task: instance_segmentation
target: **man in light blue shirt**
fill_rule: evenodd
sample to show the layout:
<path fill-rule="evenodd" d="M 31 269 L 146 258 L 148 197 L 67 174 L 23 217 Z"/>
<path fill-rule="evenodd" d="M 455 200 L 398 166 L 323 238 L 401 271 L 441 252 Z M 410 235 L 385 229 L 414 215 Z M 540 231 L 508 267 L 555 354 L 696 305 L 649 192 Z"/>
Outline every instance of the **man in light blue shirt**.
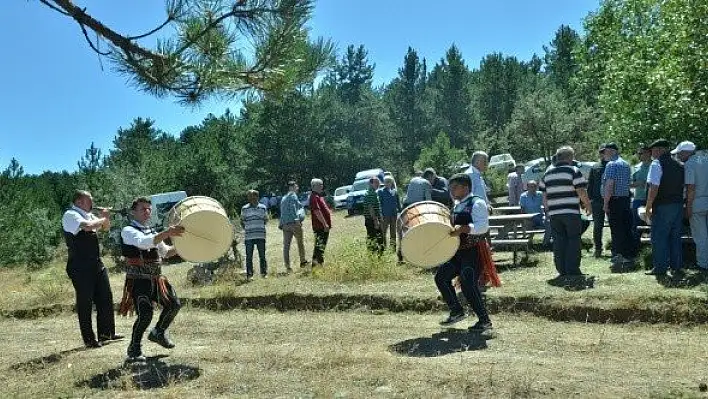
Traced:
<path fill-rule="evenodd" d="M 708 272 L 708 155 L 703 151 L 697 153 L 695 144 L 689 141 L 686 141 L 679 144 L 672 153 L 677 154 L 679 159 L 684 162 L 685 183 L 686 193 L 686 216 L 689 217 L 692 236 L 696 246 L 696 250 L 697 266 L 704 272 Z"/>
<path fill-rule="evenodd" d="M 297 243 L 301 267 L 308 265 L 306 258 L 303 237 L 302 222 L 305 216 L 304 209 L 297 196 L 299 187 L 295 181 L 290 181 L 288 184 L 288 192 L 282 199 L 280 205 L 280 219 L 279 226 L 283 232 L 283 253 L 286 272 L 290 273 L 292 270 L 290 263 L 290 246 L 293 237 L 295 237 Z"/>
<path fill-rule="evenodd" d="M 406 207 L 417 202 L 426 201 L 430 201 L 432 198 L 432 186 L 430 182 L 422 177 L 422 172 L 416 172 L 416 176 L 411 179 L 408 185 L 406 194 L 404 201 L 403 206 Z"/>
<path fill-rule="evenodd" d="M 532 220 L 534 227 L 544 227 L 544 221 L 542 205 L 543 200 L 542 195 L 537 192 L 538 185 L 535 180 L 530 180 L 527 184 L 528 190 L 521 194 L 519 202 L 522 212 L 528 214 L 537 214 Z"/>
<path fill-rule="evenodd" d="M 487 186 L 481 174 L 486 171 L 488 166 L 488 156 L 485 152 L 477 151 L 472 156 L 470 163 L 470 167 L 464 172 L 470 176 L 472 183 L 472 194 L 484 199 L 487 204 L 489 204 L 487 193 Z"/>

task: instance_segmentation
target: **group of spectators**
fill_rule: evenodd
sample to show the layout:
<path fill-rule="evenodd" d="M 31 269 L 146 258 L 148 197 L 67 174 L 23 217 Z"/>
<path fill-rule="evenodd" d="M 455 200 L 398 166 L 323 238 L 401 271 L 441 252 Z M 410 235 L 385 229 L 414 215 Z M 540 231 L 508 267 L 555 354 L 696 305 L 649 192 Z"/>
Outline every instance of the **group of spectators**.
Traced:
<path fill-rule="evenodd" d="M 265 251 L 266 247 L 266 224 L 269 218 L 268 207 L 259 201 L 259 193 L 255 190 L 248 190 L 247 195 L 248 203 L 242 207 L 240 221 L 245 233 L 244 242 L 246 253 L 246 271 L 247 279 L 251 280 L 254 274 L 253 263 L 254 246 L 257 249 L 260 263 L 260 273 L 263 278 L 268 278 L 268 268 Z M 289 181 L 288 186 L 288 193 L 282 197 L 278 206 L 279 226 L 283 233 L 283 257 L 286 273 L 292 272 L 290 257 L 290 250 L 293 238 L 296 242 L 301 268 L 309 266 L 305 251 L 303 232 L 303 225 L 306 215 L 304 207 L 298 198 L 299 185 L 294 181 Z M 313 178 L 310 183 L 312 191 L 309 197 L 309 206 L 311 213 L 312 230 L 315 236 L 315 243 L 312 255 L 312 267 L 322 265 L 324 261 L 324 254 L 329 237 L 329 232 L 332 226 L 331 212 L 324 199 L 324 185 L 321 179 Z"/>
<path fill-rule="evenodd" d="M 638 255 L 642 226 L 650 223 L 653 267 L 648 273 L 662 278 L 670 268 L 673 274 L 682 274 L 682 236 L 684 218 L 690 221 L 690 228 L 697 252 L 697 267 L 708 272 L 708 154 L 697 150 L 693 142 L 685 141 L 672 150 L 669 142 L 662 139 L 639 147 L 636 153 L 640 163 L 634 167 L 621 157 L 619 145 L 611 142 L 601 145 L 598 151 L 600 161 L 591 169 L 587 181 L 581 172 L 573 148 L 566 146 L 559 148 L 554 156 L 554 162 L 539 181 L 523 181 L 524 166 L 518 165 L 508 177 L 509 205 L 520 206 L 523 213 L 536 214 L 532 221 L 533 227 L 545 229 L 544 245 L 552 246 L 555 266 L 560 276 L 581 276 L 581 235 L 589 226 L 589 220 L 581 216 L 581 208 L 594 221 L 593 236 L 596 259 L 603 256 L 602 236 L 605 220 L 609 221 L 611 244 L 610 269 L 620 270 L 634 264 Z M 396 250 L 399 262 L 403 261 L 400 249 L 401 230 L 396 221 L 403 208 L 420 201 L 435 201 L 452 208 L 453 203 L 447 180 L 430 168 L 415 173 L 402 199 L 391 175 L 370 177 L 363 210 L 368 250 L 381 256 L 387 246 Z M 308 266 L 303 240 L 304 209 L 297 195 L 299 187 L 295 182 L 289 182 L 289 192 L 281 199 L 278 209 L 284 239 L 283 256 L 287 273 L 292 270 L 289 256 L 292 239 L 296 239 L 301 267 Z M 254 246 L 259 250 L 261 274 L 267 276 L 267 264 L 265 258 L 265 223 L 268 217 L 267 206 L 258 203 L 258 193 L 250 190 L 248 204 L 243 207 L 241 220 L 246 232 L 246 265 L 248 278 L 253 275 L 252 259 Z M 314 178 L 311 182 L 312 192 L 309 201 L 315 241 L 312 258 L 312 266 L 322 264 L 331 226 L 331 214 L 323 196 L 323 182 Z M 488 154 L 478 151 L 473 154 L 469 167 L 464 173 L 470 176 L 472 194 L 481 198 L 491 207 L 488 197 L 488 189 L 483 177 L 488 165 Z"/>
<path fill-rule="evenodd" d="M 601 145 L 599 152 L 602 161 L 590 171 L 590 193 L 593 217 L 595 221 L 594 241 L 596 258 L 602 256 L 602 230 L 605 214 L 609 222 L 612 242 L 611 253 L 611 267 L 615 269 L 636 262 L 641 236 L 640 226 L 650 224 L 653 268 L 647 273 L 663 279 L 670 268 L 673 275 L 681 275 L 683 271 L 683 253 L 682 238 L 684 231 L 684 220 L 689 222 L 691 235 L 696 247 L 696 266 L 703 271 L 708 271 L 708 155 L 703 151 L 697 151 L 696 145 L 689 141 L 680 142 L 673 150 L 668 140 L 660 139 L 648 145 L 641 145 L 636 153 L 641 163 L 633 168 L 620 156 L 619 148 L 614 142 Z"/>

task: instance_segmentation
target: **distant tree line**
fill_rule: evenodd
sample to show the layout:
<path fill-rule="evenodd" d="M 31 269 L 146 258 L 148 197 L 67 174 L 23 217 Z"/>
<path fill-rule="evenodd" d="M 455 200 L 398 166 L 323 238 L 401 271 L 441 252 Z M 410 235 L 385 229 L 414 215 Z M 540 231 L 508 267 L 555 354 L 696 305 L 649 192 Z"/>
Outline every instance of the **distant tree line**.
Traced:
<path fill-rule="evenodd" d="M 138 118 L 117 131 L 112 147 L 105 155 L 91 143 L 75 172 L 48 172 L 28 176 L 15 158 L 0 175 L 0 265 L 42 265 L 50 261 L 60 240 L 60 217 L 76 187 L 93 191 L 97 203 L 119 207 L 127 205 L 134 196 L 184 189 L 190 195 L 207 195 L 220 200 L 232 215 L 237 213 L 247 189 L 256 188 L 263 193 L 284 192 L 287 180 L 298 180 L 304 187 L 312 177 L 323 178 L 329 190 L 350 183 L 356 171 L 379 166 L 391 171 L 404 184 L 416 168 L 435 167 L 442 175 L 449 175 L 476 150 L 512 154 L 518 162 L 551 155 L 560 144 L 572 144 L 582 159 L 594 160 L 598 143 L 612 139 L 631 152 L 636 144 L 662 137 L 677 140 L 691 138 L 700 146 L 708 146 L 708 70 L 704 64 L 708 56 L 708 2 L 685 0 L 607 0 L 586 19 L 583 34 L 562 25 L 542 53 L 526 61 L 499 53 L 488 54 L 471 69 L 458 48 L 453 44 L 442 59 L 432 63 L 408 47 L 396 77 L 384 85 L 373 86 L 375 69 L 364 45 L 346 47 L 316 81 L 314 75 L 300 76 L 296 85 L 247 97 L 238 113 L 227 111 L 221 116 L 209 115 L 200 125 L 186 127 L 177 137 L 166 133 L 152 119 Z"/>

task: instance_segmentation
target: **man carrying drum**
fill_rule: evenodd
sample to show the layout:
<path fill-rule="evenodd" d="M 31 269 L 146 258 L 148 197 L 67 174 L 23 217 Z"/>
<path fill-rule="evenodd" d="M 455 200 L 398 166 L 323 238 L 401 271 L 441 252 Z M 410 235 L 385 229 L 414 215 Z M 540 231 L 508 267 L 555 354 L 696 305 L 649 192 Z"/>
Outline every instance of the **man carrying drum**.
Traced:
<path fill-rule="evenodd" d="M 126 259 L 126 280 L 119 312 L 125 316 L 134 309 L 137 314 L 137 319 L 134 324 L 131 341 L 127 351 L 127 362 L 145 362 L 141 349 L 142 338 L 153 317 L 153 302 L 160 304 L 163 308 L 157 323 L 149 335 L 148 339 L 166 348 L 172 348 L 176 345 L 169 339 L 166 331 L 181 307 L 180 301 L 171 285 L 161 273 L 161 259 L 176 255 L 174 248 L 165 244 L 164 240 L 170 237 L 180 236 L 184 231 L 183 226 L 172 226 L 159 234 L 146 225 L 151 215 L 151 200 L 146 197 L 139 197 L 133 201 L 131 208 L 132 222 L 121 231 L 122 245 L 122 254 Z"/>
<path fill-rule="evenodd" d="M 440 266 L 435 276 L 435 282 L 450 311 L 450 315 L 439 324 L 445 326 L 453 324 L 466 318 L 465 312 L 457 297 L 451 280 L 459 275 L 462 292 L 470 303 L 479 320 L 470 329 L 474 331 L 488 331 L 493 327 L 487 311 L 479 288 L 480 276 L 484 271 L 485 265 L 480 264 L 480 260 L 486 259 L 479 244 L 486 245 L 485 234 L 489 227 L 489 215 L 486 201 L 482 198 L 471 193 L 472 181 L 469 175 L 460 173 L 451 177 L 449 181 L 450 192 L 455 202 L 453 210 L 453 230 L 449 235 L 460 236 L 460 244 L 459 248 L 451 260 Z"/>

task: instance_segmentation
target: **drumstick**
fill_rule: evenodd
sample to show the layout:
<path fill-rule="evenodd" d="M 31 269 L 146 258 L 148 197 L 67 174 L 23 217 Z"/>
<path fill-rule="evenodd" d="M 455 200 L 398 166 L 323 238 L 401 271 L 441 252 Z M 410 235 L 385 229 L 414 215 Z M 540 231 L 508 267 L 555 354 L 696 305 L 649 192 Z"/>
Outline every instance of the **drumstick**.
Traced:
<path fill-rule="evenodd" d="M 450 236 L 445 236 L 440 239 L 432 246 L 427 249 L 424 253 L 424 255 L 429 253 L 432 250 L 444 240 L 448 238 Z"/>
<path fill-rule="evenodd" d="M 198 238 L 215 243 L 217 243 L 219 242 L 210 238 L 199 235 L 185 229 L 184 233 L 187 233 L 192 235 Z"/>

